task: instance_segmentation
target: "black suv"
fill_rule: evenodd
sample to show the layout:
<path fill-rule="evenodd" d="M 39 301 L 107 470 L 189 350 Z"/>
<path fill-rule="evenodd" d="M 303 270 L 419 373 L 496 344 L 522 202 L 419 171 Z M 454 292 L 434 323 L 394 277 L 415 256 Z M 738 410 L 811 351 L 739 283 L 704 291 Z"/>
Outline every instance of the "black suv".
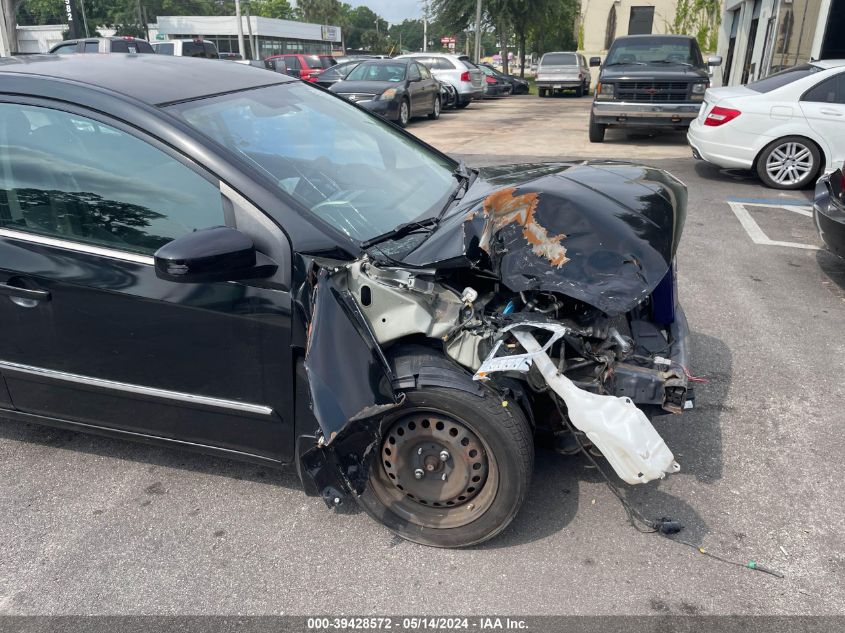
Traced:
<path fill-rule="evenodd" d="M 589 136 L 591 142 L 603 142 L 607 126 L 670 126 L 684 129 L 698 115 L 705 91 L 709 86 L 708 66 L 721 66 L 721 56 L 711 56 L 705 63 L 695 38 L 681 35 L 636 35 L 617 38 L 613 43 L 603 66 L 599 57 L 590 58 L 590 66 L 601 66 L 600 74 L 590 117 Z"/>

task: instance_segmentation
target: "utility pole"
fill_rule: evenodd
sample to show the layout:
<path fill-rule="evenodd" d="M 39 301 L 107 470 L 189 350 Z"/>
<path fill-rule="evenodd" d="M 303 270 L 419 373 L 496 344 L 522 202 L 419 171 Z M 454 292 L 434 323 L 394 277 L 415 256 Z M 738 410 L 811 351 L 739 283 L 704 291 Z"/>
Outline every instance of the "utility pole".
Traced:
<path fill-rule="evenodd" d="M 252 55 L 251 56 L 252 60 L 258 60 L 257 49 L 257 34 L 254 37 L 251 24 L 251 18 L 249 9 L 249 5 L 247 5 L 246 10 L 246 19 L 248 31 L 248 36 Z"/>
<path fill-rule="evenodd" d="M 474 56 L 474 60 L 476 64 L 480 63 L 481 51 L 481 27 L 482 5 L 482 0 L 476 0 L 475 43 Z"/>
<path fill-rule="evenodd" d="M 10 51 L 9 32 L 7 27 L 6 4 L 4 1 L 0 6 L 0 57 L 6 57 L 10 56 Z"/>
<path fill-rule="evenodd" d="M 245 49 L 243 27 L 241 13 L 240 0 L 234 0 L 237 26 L 239 53 L 242 59 L 247 59 Z"/>
<path fill-rule="evenodd" d="M 427 52 L 427 39 L 428 41 L 427 33 L 429 10 L 428 0 L 424 0 L 424 7 L 423 24 L 424 28 L 423 47 L 423 52 Z"/>
<path fill-rule="evenodd" d="M 79 0 L 80 7 L 82 15 L 85 37 L 90 37 L 89 29 L 87 19 L 85 8 L 85 4 L 84 0 Z M 149 39 L 149 34 L 147 30 L 147 39 Z M 144 23 L 146 26 L 146 19 Z"/>

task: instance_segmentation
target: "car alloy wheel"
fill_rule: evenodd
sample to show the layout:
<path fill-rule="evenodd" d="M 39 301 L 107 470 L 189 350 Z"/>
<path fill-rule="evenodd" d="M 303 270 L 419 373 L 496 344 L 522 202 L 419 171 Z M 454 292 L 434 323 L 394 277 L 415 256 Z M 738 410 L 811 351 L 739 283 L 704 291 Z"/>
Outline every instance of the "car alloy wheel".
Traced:
<path fill-rule="evenodd" d="M 434 120 L 439 119 L 441 112 L 441 100 L 439 96 L 435 98 L 434 102 L 433 111 L 428 116 L 429 119 Z"/>
<path fill-rule="evenodd" d="M 410 118 L 409 110 L 409 106 L 408 101 L 404 100 L 400 103 L 398 123 L 400 127 L 406 127 L 408 123 Z"/>
<path fill-rule="evenodd" d="M 814 153 L 808 145 L 796 140 L 791 140 L 777 145 L 771 149 L 765 157 L 765 171 L 770 180 L 777 186 L 785 188 L 799 186 L 808 181 L 817 169 Z"/>

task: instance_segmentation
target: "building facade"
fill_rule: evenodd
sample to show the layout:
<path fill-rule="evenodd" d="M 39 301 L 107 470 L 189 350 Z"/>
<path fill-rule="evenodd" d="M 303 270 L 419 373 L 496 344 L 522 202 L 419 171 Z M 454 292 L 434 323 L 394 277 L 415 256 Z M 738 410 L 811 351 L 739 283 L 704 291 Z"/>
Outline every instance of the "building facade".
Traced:
<path fill-rule="evenodd" d="M 845 58 L 845 0 L 726 0 L 720 29 L 718 50 L 724 59 L 721 75 L 723 85 L 741 85 L 786 68 L 816 59 Z"/>
<path fill-rule="evenodd" d="M 242 16 L 242 26 L 247 58 L 262 59 L 275 55 L 290 53 L 325 54 L 342 54 L 342 33 L 339 27 L 252 16 Z M 237 21 L 235 16 L 159 16 L 155 27 L 156 39 L 165 39 L 201 38 L 213 42 L 221 52 L 239 52 Z M 252 55 L 254 43 L 257 55 Z"/>
<path fill-rule="evenodd" d="M 666 34 L 674 20 L 677 0 L 655 0 L 651 2 L 640 0 L 582 0 L 578 25 L 578 35 L 579 49 L 586 57 L 597 56 L 604 57 L 613 41 L 617 36 L 640 34 Z M 593 72 L 593 85 L 596 81 L 598 73 Z"/>

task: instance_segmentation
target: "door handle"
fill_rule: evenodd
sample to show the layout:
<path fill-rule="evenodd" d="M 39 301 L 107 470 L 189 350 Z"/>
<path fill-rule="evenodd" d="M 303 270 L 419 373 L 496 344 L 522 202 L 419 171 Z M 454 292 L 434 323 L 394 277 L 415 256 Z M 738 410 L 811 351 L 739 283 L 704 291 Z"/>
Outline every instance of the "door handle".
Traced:
<path fill-rule="evenodd" d="M 4 283 L 0 283 L 0 295 L 9 296 L 14 301 L 15 298 L 20 299 L 25 299 L 33 302 L 48 301 L 50 298 L 50 292 L 45 290 L 34 290 L 11 285 Z M 31 307 L 29 304 L 22 307 Z"/>
<path fill-rule="evenodd" d="M 842 112 L 840 111 L 827 108 L 823 108 L 819 110 L 821 111 L 820 112 L 825 115 L 836 116 L 842 116 Z"/>

